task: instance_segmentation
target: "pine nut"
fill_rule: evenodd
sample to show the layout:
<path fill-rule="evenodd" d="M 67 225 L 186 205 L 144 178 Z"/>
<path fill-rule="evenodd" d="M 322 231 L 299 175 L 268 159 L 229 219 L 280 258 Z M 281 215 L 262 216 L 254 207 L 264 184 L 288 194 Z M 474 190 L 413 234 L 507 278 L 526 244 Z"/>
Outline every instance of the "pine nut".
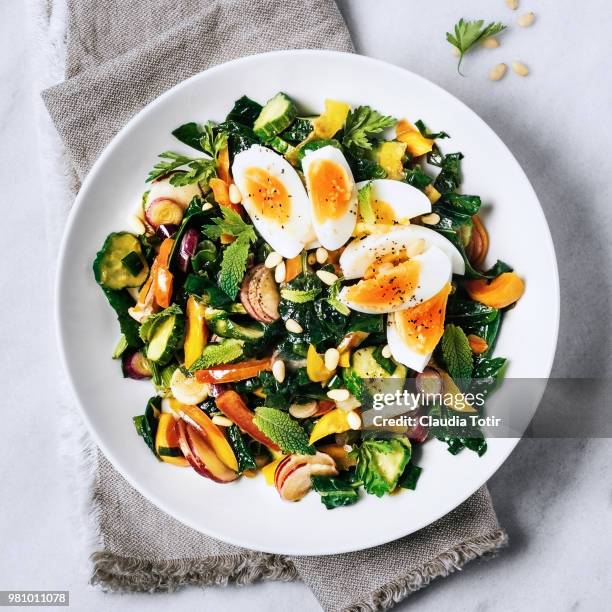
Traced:
<path fill-rule="evenodd" d="M 327 396 L 331 399 L 335 401 L 339 401 L 341 402 L 349 399 L 350 395 L 349 391 L 346 389 L 339 388 L 341 389 L 332 389 L 327 392 Z"/>
<path fill-rule="evenodd" d="M 347 400 L 336 402 L 336 407 L 346 412 L 350 412 L 357 408 L 361 407 L 361 402 L 351 395 Z"/>
<path fill-rule="evenodd" d="M 340 356 L 339 351 L 335 348 L 329 348 L 325 353 L 324 358 L 325 368 L 330 371 L 334 371 L 337 368 Z"/>
<path fill-rule="evenodd" d="M 303 328 L 302 327 L 298 322 L 293 319 L 288 319 L 285 324 L 286 329 L 290 332 L 299 334 L 303 332 Z"/>
<path fill-rule="evenodd" d="M 527 12 L 519 17 L 517 21 L 518 25 L 522 27 L 528 27 L 532 25 L 534 23 L 535 19 L 535 14 L 532 12 Z"/>
<path fill-rule="evenodd" d="M 440 220 L 440 216 L 436 213 L 431 213 L 421 217 L 421 220 L 424 224 L 429 225 L 436 225 Z"/>
<path fill-rule="evenodd" d="M 286 266 L 284 261 L 282 261 L 276 266 L 274 275 L 275 277 L 275 281 L 280 284 L 281 283 L 285 281 L 286 273 Z"/>
<path fill-rule="evenodd" d="M 307 262 L 309 265 L 313 265 L 317 262 L 315 253 L 309 253 L 307 257 Z"/>
<path fill-rule="evenodd" d="M 410 243 L 406 248 L 406 254 L 408 258 L 411 258 L 419 255 L 423 253 L 425 249 L 426 244 L 424 239 L 418 239 Z"/>
<path fill-rule="evenodd" d="M 353 448 L 352 445 L 348 444 L 344 444 L 346 445 L 343 445 L 343 450 L 345 450 L 347 452 L 351 452 Z"/>
<path fill-rule="evenodd" d="M 512 10 L 517 10 L 519 5 L 519 1 L 517 0 L 505 0 L 505 4 L 508 5 L 506 6 Z"/>
<path fill-rule="evenodd" d="M 220 415 L 214 415 L 211 420 L 215 425 L 223 427 L 229 427 L 233 425 L 233 422 L 229 419 L 224 416 Z"/>
<path fill-rule="evenodd" d="M 316 261 L 320 264 L 324 264 L 328 259 L 328 252 L 325 248 L 321 247 L 320 247 L 316 249 L 315 257 L 316 255 Z"/>
<path fill-rule="evenodd" d="M 240 203 L 242 200 L 242 196 L 239 190 L 236 185 L 233 183 L 229 186 L 229 198 L 231 203 L 236 204 Z"/>
<path fill-rule="evenodd" d="M 391 351 L 389 346 L 387 345 L 385 345 L 382 350 L 382 356 L 386 358 L 390 358 L 391 356 Z"/>
<path fill-rule="evenodd" d="M 352 430 L 358 430 L 361 428 L 362 422 L 360 415 L 354 411 L 350 411 L 347 416 L 347 422 Z"/>
<path fill-rule="evenodd" d="M 213 207 L 212 203 L 206 202 L 202 205 L 202 211 L 206 211 L 212 209 Z"/>
<path fill-rule="evenodd" d="M 275 379 L 280 383 L 284 382 L 286 370 L 284 361 L 280 360 L 275 360 L 272 366 L 272 372 Z"/>
<path fill-rule="evenodd" d="M 338 276 L 329 271 L 323 270 L 318 270 L 316 273 L 320 280 L 327 285 L 332 285 L 338 280 Z"/>
<path fill-rule="evenodd" d="M 312 416 L 317 412 L 318 406 L 316 401 L 312 401 L 305 404 L 292 404 L 289 409 L 289 413 L 295 418 L 299 419 L 303 419 L 308 418 Z"/>
<path fill-rule="evenodd" d="M 282 256 L 278 253 L 274 251 L 270 252 L 265 260 L 264 265 L 266 268 L 271 269 L 276 268 L 283 260 Z"/>
<path fill-rule="evenodd" d="M 504 63 L 499 63 L 492 68 L 489 73 L 489 79 L 493 81 L 498 81 L 503 78 L 507 70 L 507 65 Z"/>
<path fill-rule="evenodd" d="M 529 70 L 527 66 L 521 62 L 515 60 L 515 61 L 512 62 L 512 68 L 515 73 L 520 76 L 524 77 L 528 75 L 529 74 Z"/>
<path fill-rule="evenodd" d="M 145 233 L 146 229 L 144 224 L 140 218 L 136 215 L 132 215 L 129 219 L 129 225 L 133 232 L 137 235 L 141 235 Z"/>
<path fill-rule="evenodd" d="M 490 36 L 490 37 L 485 38 L 482 43 L 481 43 L 484 48 L 492 49 L 494 48 L 498 48 L 500 45 L 499 41 L 494 36 Z"/>

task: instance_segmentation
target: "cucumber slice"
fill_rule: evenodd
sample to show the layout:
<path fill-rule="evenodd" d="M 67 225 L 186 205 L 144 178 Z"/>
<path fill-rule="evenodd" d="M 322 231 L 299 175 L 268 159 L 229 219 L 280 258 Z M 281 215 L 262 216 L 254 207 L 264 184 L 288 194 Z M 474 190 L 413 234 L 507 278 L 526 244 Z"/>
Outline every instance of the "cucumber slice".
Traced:
<path fill-rule="evenodd" d="M 254 322 L 248 325 L 242 325 L 234 322 L 227 318 L 220 317 L 213 320 L 210 324 L 214 333 L 221 337 L 247 341 L 255 341 L 260 339 L 264 336 L 265 330 L 264 326 Z"/>
<path fill-rule="evenodd" d="M 267 141 L 286 129 L 293 121 L 298 113 L 295 105 L 291 99 L 285 94 L 280 92 L 267 102 L 261 111 L 254 124 L 253 129 L 256 135 L 264 141 Z"/>
<path fill-rule="evenodd" d="M 407 370 L 405 366 L 398 363 L 393 373 L 388 373 L 386 369 L 381 366 L 376 358 L 377 347 L 372 346 L 360 349 L 354 352 L 352 358 L 352 368 L 358 376 L 365 379 L 372 378 L 387 378 L 389 377 L 406 379 Z"/>
<path fill-rule="evenodd" d="M 176 315 L 172 315 L 163 319 L 156 325 L 147 348 L 146 355 L 148 359 L 162 366 L 169 361 L 182 341 L 184 330 L 184 320 L 182 316 Z"/>
<path fill-rule="evenodd" d="M 268 145 L 277 152 L 283 155 L 291 154 L 291 153 L 295 148 L 279 136 L 275 136 L 266 142 Z"/>
<path fill-rule="evenodd" d="M 94 275 L 96 280 L 104 289 L 119 290 L 130 287 L 138 287 L 144 283 L 149 273 L 149 267 L 142 253 L 141 245 L 137 237 L 128 232 L 110 233 L 101 249 L 97 254 L 93 264 Z M 138 273 L 133 274 L 130 267 L 126 266 L 123 260 L 128 256 L 133 261 L 133 257 L 138 257 L 143 266 Z"/>

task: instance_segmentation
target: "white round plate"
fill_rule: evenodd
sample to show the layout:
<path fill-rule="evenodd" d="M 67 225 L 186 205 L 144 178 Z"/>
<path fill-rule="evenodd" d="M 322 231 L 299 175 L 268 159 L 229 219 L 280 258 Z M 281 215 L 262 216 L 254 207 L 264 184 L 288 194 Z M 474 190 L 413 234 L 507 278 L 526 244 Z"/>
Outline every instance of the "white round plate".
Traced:
<path fill-rule="evenodd" d="M 294 505 L 281 501 L 275 489 L 265 485 L 262 476 L 221 486 L 198 476 L 194 471 L 157 462 L 133 428 L 132 416 L 142 413 L 152 389 L 150 383 L 122 379 L 119 363 L 110 358 L 119 333 L 116 318 L 92 275 L 91 262 L 109 232 L 125 227 L 145 187 L 144 179 L 161 151 L 189 151 L 171 136 L 171 130 L 188 121 L 223 120 L 235 100 L 244 94 L 262 102 L 282 90 L 311 112 L 320 112 L 325 98 L 341 99 L 354 105 L 365 104 L 394 117 L 421 118 L 433 131 L 443 129 L 453 136 L 442 143 L 443 152 L 463 151 L 464 192 L 480 194 L 487 209 L 486 221 L 491 238 L 491 257 L 509 261 L 526 281 L 526 294 L 505 319 L 496 353 L 509 358 L 508 378 L 548 378 L 555 351 L 558 327 L 559 295 L 556 261 L 549 230 L 535 193 L 515 158 L 490 128 L 466 106 L 438 86 L 404 69 L 362 56 L 323 51 L 285 51 L 247 57 L 212 68 L 181 83 L 147 106 L 121 130 L 97 161 L 86 180 L 72 209 L 61 250 L 57 289 L 57 319 L 61 350 L 68 375 L 88 427 L 107 458 L 136 489 L 167 513 L 194 529 L 233 544 L 273 553 L 312 555 L 341 553 L 379 545 L 417 531 L 455 508 L 489 479 L 516 446 L 517 439 L 490 439 L 488 452 L 481 458 L 469 450 L 452 457 L 438 440 L 425 443 L 419 462 L 424 469 L 416 491 L 381 499 L 366 495 L 354 506 L 327 511 L 315 492 Z M 534 410 L 541 397 L 538 391 L 531 399 Z"/>

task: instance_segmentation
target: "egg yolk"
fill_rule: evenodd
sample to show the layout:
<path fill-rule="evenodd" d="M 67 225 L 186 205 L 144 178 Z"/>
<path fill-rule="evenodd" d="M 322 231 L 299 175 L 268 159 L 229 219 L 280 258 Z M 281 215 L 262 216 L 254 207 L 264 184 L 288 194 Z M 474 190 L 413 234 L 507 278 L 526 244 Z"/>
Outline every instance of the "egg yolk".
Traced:
<path fill-rule="evenodd" d="M 386 224 L 390 225 L 394 223 L 395 219 L 394 210 L 388 203 L 377 199 L 372 200 L 372 208 L 374 213 L 375 223 L 380 224 Z"/>
<path fill-rule="evenodd" d="M 394 313 L 394 322 L 399 335 L 404 343 L 418 353 L 427 354 L 432 352 L 440 340 L 444 332 L 444 323 L 446 306 L 451 287 L 450 283 L 447 283 L 440 292 L 428 300 L 418 305 L 399 312 Z"/>
<path fill-rule="evenodd" d="M 344 168 L 331 160 L 320 159 L 313 161 L 309 168 L 308 175 L 308 181 L 313 210 L 313 216 L 318 223 L 339 219 L 347 213 L 352 195 L 352 182 Z"/>
<path fill-rule="evenodd" d="M 246 168 L 244 177 L 248 196 L 258 215 L 265 219 L 276 221 L 283 226 L 289 220 L 291 212 L 291 201 L 290 196 L 284 184 L 277 178 L 262 168 L 256 167 Z"/>
<path fill-rule="evenodd" d="M 421 266 L 417 260 L 408 260 L 394 267 L 388 271 L 380 272 L 371 278 L 365 279 L 348 288 L 346 295 L 347 301 L 372 309 L 394 307 L 403 305 L 413 296 L 418 285 Z"/>

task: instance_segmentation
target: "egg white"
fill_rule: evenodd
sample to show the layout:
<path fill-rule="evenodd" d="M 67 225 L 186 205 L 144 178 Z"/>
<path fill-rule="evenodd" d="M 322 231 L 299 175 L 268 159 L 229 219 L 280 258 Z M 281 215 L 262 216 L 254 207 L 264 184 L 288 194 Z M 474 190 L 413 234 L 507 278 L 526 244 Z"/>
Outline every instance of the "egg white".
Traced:
<path fill-rule="evenodd" d="M 392 306 L 385 304 L 367 306 L 353 302 L 347 297 L 348 287 L 344 287 L 338 297 L 352 310 L 369 314 L 389 313 L 416 306 L 436 295 L 452 277 L 451 263 L 446 253 L 434 245 L 420 254 L 410 259 L 420 263 L 420 271 L 418 284 L 413 295 L 405 299 L 403 303 Z"/>
<path fill-rule="evenodd" d="M 352 172 L 342 152 L 335 147 L 329 145 L 313 151 L 307 151 L 302 161 L 302 166 L 306 180 L 309 197 L 311 198 L 311 187 L 309 179 L 309 171 L 312 164 L 318 160 L 328 160 L 341 167 L 346 173 L 351 189 L 351 194 L 347 211 L 340 218 L 326 221 L 320 224 L 312 212 L 312 200 L 310 199 L 311 207 L 311 218 L 314 231 L 318 240 L 323 247 L 330 250 L 336 250 L 345 244 L 349 239 L 356 225 L 357 213 L 357 191 Z"/>
<path fill-rule="evenodd" d="M 462 256 L 455 246 L 446 238 L 430 228 L 414 225 L 408 225 L 392 229 L 384 234 L 369 235 L 361 239 L 353 240 L 346 248 L 340 257 L 339 261 L 344 278 L 349 279 L 362 278 L 367 269 L 378 255 L 382 255 L 392 252 L 399 252 L 419 239 L 424 239 L 426 247 L 436 247 L 444 252 L 452 265 L 452 273 L 460 275 L 465 275 L 465 264 Z"/>
<path fill-rule="evenodd" d="M 310 207 L 308 197 L 299 176 L 293 167 L 280 155 L 269 149 L 260 145 L 253 145 L 248 149 L 236 155 L 232 167 L 233 179 L 242 195 L 242 204 L 257 230 L 276 252 L 286 258 L 292 258 L 296 256 L 303 250 L 304 246 L 315 238 L 310 219 Z M 245 174 L 246 170 L 254 167 L 263 169 L 282 183 L 290 196 L 291 208 L 288 221 L 282 225 L 278 221 L 260 216 L 249 194 Z"/>
<path fill-rule="evenodd" d="M 387 179 L 377 179 L 370 181 L 363 181 L 356 184 L 358 190 L 371 182 L 371 198 L 386 203 L 393 209 L 395 222 L 402 223 L 412 218 L 431 212 L 431 202 L 423 192 L 416 188 L 402 181 Z"/>
<path fill-rule="evenodd" d="M 395 322 L 395 317 L 394 313 L 389 313 L 387 320 L 387 342 L 392 356 L 394 360 L 416 371 L 421 372 L 425 369 L 431 358 L 433 352 L 425 353 L 421 353 L 416 351 L 411 347 L 405 344 L 398 331 Z"/>

